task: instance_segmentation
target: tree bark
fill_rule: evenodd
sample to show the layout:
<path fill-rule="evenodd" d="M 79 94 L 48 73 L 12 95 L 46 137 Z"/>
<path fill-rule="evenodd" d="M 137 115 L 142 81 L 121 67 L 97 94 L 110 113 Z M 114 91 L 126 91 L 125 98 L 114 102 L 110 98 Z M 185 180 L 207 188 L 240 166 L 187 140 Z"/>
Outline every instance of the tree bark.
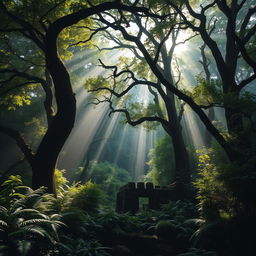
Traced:
<path fill-rule="evenodd" d="M 170 135 L 172 139 L 174 152 L 175 166 L 175 172 L 174 176 L 176 181 L 180 181 L 186 183 L 190 183 L 191 177 L 191 172 L 189 164 L 189 159 L 182 133 L 182 127 L 179 120 L 175 103 L 175 98 L 173 93 L 168 90 L 166 90 L 168 101 L 165 98 L 165 103 L 167 111 L 168 120 L 172 127 Z M 165 77 L 169 82 L 170 84 L 174 84 L 171 72 L 171 59 L 167 58 L 163 58 L 163 72 Z"/>
<path fill-rule="evenodd" d="M 182 128 L 179 122 L 176 109 L 174 100 L 174 96 L 172 93 L 168 92 L 168 96 L 172 98 L 173 99 L 165 103 L 167 108 L 168 120 L 171 125 L 171 131 L 169 134 L 171 137 L 173 145 L 174 152 L 175 166 L 175 174 L 174 172 L 175 181 L 180 181 L 185 183 L 189 183 L 191 179 L 191 172 L 189 164 L 189 159 L 182 133 Z"/>

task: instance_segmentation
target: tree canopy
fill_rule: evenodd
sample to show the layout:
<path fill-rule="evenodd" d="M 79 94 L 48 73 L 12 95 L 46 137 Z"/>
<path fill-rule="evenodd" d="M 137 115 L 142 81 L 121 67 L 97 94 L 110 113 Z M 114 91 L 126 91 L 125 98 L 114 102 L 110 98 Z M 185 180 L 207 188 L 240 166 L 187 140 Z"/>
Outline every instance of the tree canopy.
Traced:
<path fill-rule="evenodd" d="M 191 176 L 187 140 L 184 129 L 185 112 L 190 109 L 194 112 L 211 135 L 222 148 L 230 161 L 238 161 L 242 163 L 253 155 L 255 145 L 249 140 L 254 132 L 255 99 L 251 86 L 256 78 L 255 69 L 255 55 L 253 46 L 255 41 L 255 7 L 252 1 L 228 1 L 223 0 L 198 2 L 192 1 L 120 1 L 107 2 L 53 1 L 49 0 L 38 4 L 32 1 L 3 1 L 0 6 L 1 15 L 3 19 L 0 30 L 1 38 L 1 104 L 10 110 L 30 104 L 33 97 L 44 94 L 44 106 L 46 117 L 44 124 L 47 128 L 36 150 L 32 149 L 25 141 L 17 129 L 1 124 L 0 131 L 12 137 L 21 149 L 32 168 L 34 186 L 46 185 L 54 191 L 53 174 L 58 156 L 74 125 L 76 113 L 76 101 L 71 83 L 69 70 L 64 64 L 74 53 L 95 46 L 101 51 L 123 50 L 126 56 L 120 57 L 118 61 L 113 63 L 100 60 L 99 64 L 106 72 L 107 76 L 92 77 L 86 81 L 86 88 L 97 97 L 96 104 L 105 102 L 109 104 L 111 113 L 123 113 L 126 121 L 134 126 L 147 122 L 147 128 L 154 129 L 157 123 L 161 124 L 173 143 L 176 179 L 189 183 Z M 183 47 L 197 47 L 201 50 L 198 59 L 186 64 L 178 52 Z M 228 127 L 225 132 L 216 125 L 213 112 L 217 108 L 222 108 L 224 112 L 224 126 Z M 188 68 L 194 78 L 194 84 L 185 84 L 184 79 Z M 190 65 L 198 67 L 199 62 L 202 66 L 192 71 Z M 106 46 L 100 42 L 109 42 Z"/>

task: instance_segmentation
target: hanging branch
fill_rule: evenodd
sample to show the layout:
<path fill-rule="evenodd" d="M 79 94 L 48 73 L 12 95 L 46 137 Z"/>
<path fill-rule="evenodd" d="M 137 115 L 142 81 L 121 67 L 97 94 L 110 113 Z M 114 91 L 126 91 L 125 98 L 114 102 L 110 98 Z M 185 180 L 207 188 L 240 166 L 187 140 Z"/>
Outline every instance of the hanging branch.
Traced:
<path fill-rule="evenodd" d="M 236 41 L 239 47 L 241 53 L 243 57 L 243 58 L 249 66 L 251 66 L 255 74 L 256 74 L 256 62 L 251 58 L 246 49 L 242 39 L 241 39 L 236 35 L 234 35 Z M 255 26 L 255 33 L 256 31 L 256 24 Z"/>
<path fill-rule="evenodd" d="M 26 63 L 28 63 L 33 66 L 41 67 L 45 67 L 45 64 L 39 64 L 34 62 L 30 59 L 27 59 L 18 54 L 15 49 L 14 49 L 10 43 L 10 40 L 6 38 L 5 38 L 4 42 L 7 47 L 8 51 L 10 51 L 12 55 L 16 56 L 17 58 L 17 59 L 21 60 Z"/>
<path fill-rule="evenodd" d="M 7 135 L 16 141 L 16 143 L 25 156 L 29 163 L 32 163 L 34 158 L 34 154 L 32 150 L 26 143 L 23 137 L 19 131 L 0 125 L 0 132 L 1 132 Z"/>
<path fill-rule="evenodd" d="M 16 16 L 7 10 L 6 6 L 2 3 L 0 3 L 0 9 L 9 17 L 17 23 L 23 28 L 23 32 L 26 32 L 26 30 L 29 34 L 29 36 L 26 34 L 24 34 L 31 38 L 37 45 L 40 49 L 44 51 L 44 44 L 42 38 L 43 40 L 44 36 L 41 32 L 28 22 Z"/>
<path fill-rule="evenodd" d="M 200 4 L 201 10 L 201 14 L 204 14 L 205 12 L 206 11 L 210 8 L 214 6 L 218 1 L 219 0 L 217 0 L 213 1 L 213 2 L 209 4 L 204 7 L 201 5 Z"/>
<path fill-rule="evenodd" d="M 255 80 L 256 78 L 256 73 L 255 73 L 249 77 L 238 84 L 237 89 L 240 91 L 242 89 L 251 82 Z"/>
<path fill-rule="evenodd" d="M 137 48 L 132 45 L 123 43 L 121 40 L 116 37 L 115 37 L 107 30 L 105 30 L 104 33 L 105 33 L 105 37 L 109 40 L 113 41 L 116 45 L 117 46 L 110 47 L 106 47 L 102 48 L 96 47 L 101 51 L 105 50 L 122 49 L 129 49 L 135 56 L 136 57 L 141 60 L 143 59 L 143 55 L 142 57 L 137 50 Z M 114 23 L 119 24 L 121 23 L 121 19 L 117 20 L 115 16 L 114 16 L 109 13 L 104 12 L 105 14 L 110 16 L 114 21 Z M 100 14 L 99 13 L 99 18 L 95 20 L 100 21 L 102 20 L 100 19 L 104 19 L 102 15 Z M 141 37 L 140 31 L 138 36 L 137 34 L 138 37 Z"/>
<path fill-rule="evenodd" d="M 26 86 L 26 85 L 35 84 L 35 81 L 30 81 L 22 83 L 16 85 L 11 88 L 5 90 L 1 92 L 0 93 L 0 97 L 1 97 L 16 89 Z"/>
<path fill-rule="evenodd" d="M 114 65 L 113 66 L 109 66 L 105 64 L 99 59 L 99 60 L 101 64 L 100 66 L 106 69 L 109 69 L 114 70 L 112 74 L 112 78 L 113 77 L 115 81 L 115 79 L 124 74 L 128 74 L 129 76 L 126 77 L 125 80 L 130 79 L 134 80 L 133 81 L 127 88 L 120 93 L 117 93 L 115 90 L 108 87 L 101 87 L 93 89 L 88 90 L 88 92 L 95 92 L 104 90 L 108 91 L 115 96 L 115 97 L 120 98 L 128 93 L 134 86 L 139 85 L 146 85 L 154 87 L 157 87 L 158 85 L 158 84 L 145 80 L 138 80 L 135 76 L 134 72 L 131 72 L 133 71 L 127 69 L 122 71 L 118 72 L 118 67 Z"/>
<path fill-rule="evenodd" d="M 15 78 L 18 77 L 24 78 L 29 80 L 33 80 L 40 83 L 44 80 L 43 79 L 39 77 L 32 75 L 29 74 L 24 72 L 19 71 L 15 69 L 11 69 L 5 68 L 7 69 L 1 69 L 0 67 L 0 73 L 7 73 L 14 74 L 11 77 L 6 80 L 4 80 L 0 81 L 0 83 L 4 83 L 9 82 Z"/>
<path fill-rule="evenodd" d="M 159 69 L 154 63 L 150 55 L 146 49 L 143 43 L 135 36 L 131 35 L 121 26 L 112 23 L 104 19 L 101 19 L 104 24 L 108 25 L 115 30 L 119 30 L 122 34 L 125 39 L 135 43 L 144 56 L 144 57 L 152 71 L 164 86 L 168 89 L 178 97 L 188 104 L 197 114 L 207 128 L 219 143 L 225 150 L 229 156 L 232 156 L 234 153 L 233 149 L 229 145 L 225 139 L 211 122 L 200 106 L 195 103 L 193 99 L 185 94 L 181 91 L 174 87 L 170 82 L 166 80 L 162 73 Z M 220 52 L 218 51 L 220 55 L 221 60 L 224 61 Z M 202 27 L 206 24 L 203 22 Z M 185 16 L 182 13 L 180 14 Z"/>
<path fill-rule="evenodd" d="M 181 79 L 181 73 L 178 63 L 177 58 L 175 58 L 176 69 L 178 73 L 178 78 L 175 82 L 175 87 L 178 88 L 178 84 L 180 83 Z"/>
<path fill-rule="evenodd" d="M 117 45 L 110 47 L 105 47 L 101 48 L 96 45 L 93 45 L 100 51 L 105 51 L 103 50 L 110 51 L 116 49 L 129 49 L 135 56 L 137 58 L 141 60 L 143 59 L 143 56 L 140 55 L 137 50 L 133 45 L 122 43 L 121 41 L 115 40 L 118 39 L 112 36 L 108 31 L 104 31 L 105 33 L 109 35 L 110 36 L 106 36 L 107 39 L 115 42 Z"/>
<path fill-rule="evenodd" d="M 132 120 L 132 119 L 128 110 L 124 109 L 115 109 L 113 106 L 113 102 L 112 104 L 111 98 L 109 98 L 105 97 L 105 100 L 101 102 L 108 102 L 111 110 L 110 115 L 113 113 L 124 113 L 126 117 L 126 122 L 131 125 L 134 126 L 136 126 L 147 121 L 151 121 L 150 122 L 154 121 L 162 123 L 164 126 L 168 126 L 170 125 L 168 121 L 167 121 L 162 118 L 155 116 L 149 117 L 143 117 L 136 120 Z"/>
<path fill-rule="evenodd" d="M 75 46 L 76 46 L 83 43 L 83 44 L 87 43 L 92 40 L 92 39 L 98 32 L 106 30 L 108 27 L 109 26 L 104 27 L 101 27 L 97 29 L 93 29 L 88 27 L 85 27 L 92 31 L 94 31 L 94 32 L 90 34 L 89 38 L 85 40 L 81 40 L 77 42 L 70 45 L 70 47 Z"/>
<path fill-rule="evenodd" d="M 23 72 L 13 69 L 0 69 L 0 73 L 9 73 L 14 74 L 10 77 L 11 78 L 4 81 L 0 81 L 2 83 L 7 81 L 7 80 L 11 81 L 13 79 L 17 77 L 24 78 L 28 80 L 27 82 L 21 83 L 10 88 L 0 93 L 0 97 L 8 93 L 13 90 L 29 84 L 38 83 L 41 85 L 45 93 L 46 97 L 45 96 L 44 107 L 45 107 L 48 124 L 50 124 L 51 121 L 55 114 L 53 106 L 53 95 L 49 80 L 51 80 L 48 73 L 48 78 L 46 73 L 46 79 L 48 79 L 48 82 L 45 80 L 39 77 Z"/>
<path fill-rule="evenodd" d="M 102 100 L 95 98 L 93 99 L 95 100 L 93 104 L 97 105 L 108 102 L 111 110 L 110 115 L 115 112 L 123 113 L 125 114 L 127 123 L 133 126 L 135 126 L 147 121 L 153 121 L 160 122 L 163 126 L 163 127 L 169 134 L 172 129 L 172 124 L 164 119 L 164 115 L 160 110 L 157 112 L 158 116 L 148 116 L 140 118 L 137 120 L 132 120 L 129 111 L 126 109 L 114 109 L 112 101 L 112 96 L 119 98 L 125 95 L 136 85 L 147 85 L 150 92 L 154 95 L 154 99 L 155 103 L 159 105 L 159 101 L 157 93 L 153 91 L 152 87 L 157 89 L 162 97 L 165 99 L 167 98 L 163 90 L 159 89 L 160 88 L 160 83 L 156 83 L 145 80 L 139 80 L 135 77 L 134 73 L 130 70 L 123 70 L 118 73 L 118 66 L 106 66 L 100 59 L 101 66 L 107 69 L 112 69 L 113 71 L 112 77 L 113 75 L 114 80 L 123 74 L 129 74 L 128 78 L 134 81 L 124 90 L 120 93 L 118 93 L 113 89 L 106 87 L 101 87 L 94 89 L 89 90 L 89 92 L 95 92 L 103 90 L 107 90 L 111 94 L 110 97 L 103 96 Z"/>
<path fill-rule="evenodd" d="M 158 45 L 154 60 L 153 61 L 154 64 L 157 64 L 158 60 L 163 44 L 166 42 L 170 35 L 173 29 L 173 25 L 168 31 L 167 33 Z"/>

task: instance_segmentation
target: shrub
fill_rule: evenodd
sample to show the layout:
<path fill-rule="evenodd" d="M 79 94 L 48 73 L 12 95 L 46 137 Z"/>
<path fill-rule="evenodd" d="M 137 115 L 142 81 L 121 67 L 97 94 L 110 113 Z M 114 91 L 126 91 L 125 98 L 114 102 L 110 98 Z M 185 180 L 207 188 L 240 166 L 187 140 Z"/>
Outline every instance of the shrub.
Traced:
<path fill-rule="evenodd" d="M 101 162 L 99 163 L 95 161 L 91 161 L 90 166 L 87 173 L 87 180 L 90 180 L 96 184 L 101 186 L 102 189 L 106 194 L 110 204 L 114 201 L 115 201 L 116 194 L 120 187 L 125 184 L 131 181 L 131 177 L 128 171 L 124 169 L 118 167 L 108 162 Z"/>
<path fill-rule="evenodd" d="M 155 227 L 156 234 L 160 239 L 169 240 L 169 241 L 177 239 L 176 238 L 177 233 L 178 235 L 177 228 L 177 223 L 174 222 L 176 221 L 166 220 L 160 220 L 156 225 L 156 229 Z"/>
<path fill-rule="evenodd" d="M 172 144 L 169 136 L 167 136 L 160 138 L 157 142 L 155 148 L 151 149 L 149 153 L 150 160 L 147 164 L 149 165 L 149 171 L 145 177 L 145 181 L 149 181 L 152 182 L 157 185 L 167 185 L 171 183 L 171 182 L 174 178 L 174 172 L 173 149 Z"/>
<path fill-rule="evenodd" d="M 55 169 L 54 175 L 56 188 L 57 193 L 61 191 L 65 186 L 66 185 L 68 184 L 68 180 L 64 177 L 65 170 L 61 170 Z"/>
<path fill-rule="evenodd" d="M 94 213 L 98 211 L 102 202 L 103 198 L 103 194 L 101 188 L 100 190 L 99 186 L 89 181 L 89 182 L 86 183 L 81 185 L 79 184 L 75 186 L 71 186 L 69 190 L 69 192 L 71 196 L 71 202 L 70 206 L 76 208 L 83 210 L 88 213 Z"/>
<path fill-rule="evenodd" d="M 199 163 L 198 167 L 199 175 L 198 179 L 194 183 L 194 184 L 198 190 L 197 198 L 199 201 L 199 209 L 201 216 L 207 220 L 214 220 L 219 218 L 225 215 L 230 217 L 233 213 L 233 205 L 235 199 L 230 190 L 228 190 L 220 176 L 222 172 L 219 166 L 214 163 L 213 158 L 213 151 L 210 149 L 208 154 L 199 151 Z"/>

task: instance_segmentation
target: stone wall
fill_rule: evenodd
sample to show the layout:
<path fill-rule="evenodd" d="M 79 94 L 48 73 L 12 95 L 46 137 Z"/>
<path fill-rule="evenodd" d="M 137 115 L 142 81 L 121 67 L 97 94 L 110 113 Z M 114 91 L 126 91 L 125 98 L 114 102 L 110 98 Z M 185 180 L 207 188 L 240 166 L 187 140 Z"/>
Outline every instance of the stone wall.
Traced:
<path fill-rule="evenodd" d="M 149 183 L 137 182 L 139 183 L 130 182 L 120 188 L 117 194 L 116 203 L 116 212 L 128 212 L 135 213 L 139 211 L 140 207 L 139 202 L 139 198 L 148 198 L 148 203 L 147 208 L 149 209 L 160 210 L 160 206 L 163 204 L 167 204 L 170 201 L 181 200 L 188 199 L 189 195 L 185 184 L 181 183 L 174 183 L 168 186 L 154 186 L 153 183 Z"/>

